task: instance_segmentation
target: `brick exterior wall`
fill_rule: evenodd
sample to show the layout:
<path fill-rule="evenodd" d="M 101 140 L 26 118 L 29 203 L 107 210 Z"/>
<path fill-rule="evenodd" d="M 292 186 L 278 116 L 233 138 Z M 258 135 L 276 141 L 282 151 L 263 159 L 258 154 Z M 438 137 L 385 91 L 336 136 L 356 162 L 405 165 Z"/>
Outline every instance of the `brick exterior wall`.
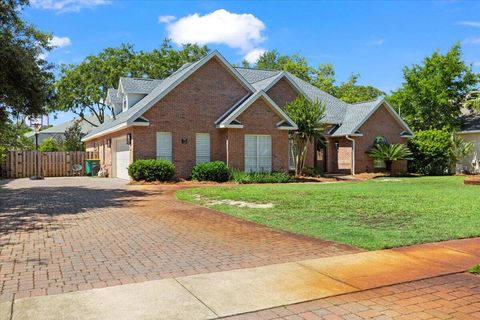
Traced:
<path fill-rule="evenodd" d="M 228 159 L 229 165 L 240 170 L 244 170 L 244 143 L 245 135 L 251 134 L 266 135 L 270 135 L 272 140 L 272 169 L 275 171 L 288 171 L 288 131 L 276 129 L 276 125 L 281 119 L 263 99 L 259 99 L 246 110 L 237 119 L 244 125 L 244 129 L 228 129 L 228 134 L 229 154 Z"/>
<path fill-rule="evenodd" d="M 296 89 L 292 87 L 288 81 L 283 78 L 273 86 L 267 91 L 267 95 L 279 106 L 282 108 L 288 103 L 296 99 L 298 96 Z"/>
<path fill-rule="evenodd" d="M 400 136 L 400 133 L 404 130 L 385 107 L 386 106 L 382 106 L 360 127 L 359 131 L 364 135 L 361 137 L 354 137 L 356 146 L 355 161 L 355 167 L 356 173 L 371 172 L 380 171 L 374 168 L 373 159 L 366 153 L 372 148 L 374 140 L 378 136 L 384 136 L 390 144 L 407 143 L 407 139 Z M 334 173 L 351 173 L 352 153 L 352 142 L 342 137 L 343 138 L 329 138 L 327 150 L 327 171 Z M 407 161 L 399 161 L 393 163 L 392 172 L 397 173 L 403 173 L 407 172 Z M 339 142 L 339 149 L 335 151 L 335 142 Z"/>
<path fill-rule="evenodd" d="M 133 133 L 133 128 L 128 128 L 123 130 L 109 134 L 103 136 L 97 139 L 90 141 L 86 142 L 86 151 L 95 151 L 94 142 L 98 143 L 97 144 L 97 148 L 102 169 L 106 170 L 109 177 L 115 177 L 115 173 L 113 171 L 113 154 L 115 147 L 115 139 L 126 139 L 127 133 Z M 133 152 L 134 140 L 130 146 L 130 162 L 134 161 L 133 160 Z M 110 149 L 107 145 L 107 140 L 112 138 L 112 143 Z"/>
<path fill-rule="evenodd" d="M 210 133 L 210 141 L 211 161 L 222 160 L 239 169 L 244 170 L 244 134 L 264 134 L 272 136 L 272 169 L 277 170 L 288 170 L 288 132 L 284 130 L 278 130 L 275 125 L 282 119 L 261 99 L 253 103 L 238 119 L 244 124 L 244 129 L 218 129 L 215 125 L 215 121 L 248 93 L 241 83 L 229 73 L 219 61 L 214 58 L 205 64 L 146 112 L 143 116 L 149 120 L 150 126 L 146 127 L 140 126 L 134 127 L 96 139 L 101 162 L 108 171 L 110 176 L 115 176 L 112 158 L 113 148 L 106 148 L 106 139 L 124 136 L 128 133 L 132 133 L 131 160 L 156 158 L 156 132 L 172 132 L 172 151 L 173 161 L 176 166 L 176 176 L 182 178 L 188 178 L 196 161 L 196 133 Z M 92 149 L 94 141 L 88 141 L 87 148 Z M 227 157 L 227 140 L 229 153 Z M 185 137 L 187 142 L 181 143 Z"/>
<path fill-rule="evenodd" d="M 400 136 L 401 132 L 405 130 L 402 127 L 391 114 L 388 110 L 386 106 L 382 106 L 358 129 L 364 136 L 355 138 L 356 142 L 356 170 L 358 173 L 363 172 L 371 172 L 376 171 L 373 166 L 373 160 L 366 152 L 372 148 L 376 136 L 382 136 L 386 138 L 389 144 L 407 144 L 408 139 Z M 392 164 L 392 172 L 397 173 L 403 173 L 407 172 L 407 161 L 399 161 Z"/>

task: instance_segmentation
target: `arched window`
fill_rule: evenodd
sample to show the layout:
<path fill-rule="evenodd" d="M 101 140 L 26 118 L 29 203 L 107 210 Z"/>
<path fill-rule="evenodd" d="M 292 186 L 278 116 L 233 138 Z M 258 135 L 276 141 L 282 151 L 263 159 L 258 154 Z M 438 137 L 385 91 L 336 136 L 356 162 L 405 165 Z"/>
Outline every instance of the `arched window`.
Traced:
<path fill-rule="evenodd" d="M 383 136 L 376 136 L 374 141 L 374 145 L 381 144 L 388 144 L 388 143 L 387 139 Z"/>

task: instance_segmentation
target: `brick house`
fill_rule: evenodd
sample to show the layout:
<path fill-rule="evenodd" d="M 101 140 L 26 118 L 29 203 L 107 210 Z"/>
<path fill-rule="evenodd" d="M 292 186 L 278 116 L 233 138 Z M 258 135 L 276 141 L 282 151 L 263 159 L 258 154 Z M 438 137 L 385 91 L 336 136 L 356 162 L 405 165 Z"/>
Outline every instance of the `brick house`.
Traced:
<path fill-rule="evenodd" d="M 296 130 L 296 125 L 281 108 L 301 94 L 312 100 L 319 100 L 326 105 L 326 116 L 324 121 L 330 126 L 326 133 L 327 147 L 319 151 L 312 146 L 308 156 L 307 166 L 319 166 L 328 172 L 353 173 L 380 170 L 384 164 L 375 162 L 365 154 L 378 138 L 392 143 L 405 143 L 413 133 L 386 101 L 380 100 L 351 105 L 333 97 L 287 72 L 233 67 L 216 50 L 195 63 L 186 64 L 166 79 L 158 80 L 131 78 L 120 78 L 118 88 L 109 90 L 107 101 L 114 111 L 112 118 L 90 132 L 83 138 L 88 150 L 95 150 L 99 152 L 102 167 L 113 177 L 128 178 L 127 167 L 135 159 L 166 159 L 174 162 L 178 177 L 188 177 L 194 164 L 201 162 L 220 160 L 237 169 L 249 171 L 285 171 L 293 166 L 290 160 L 288 136 L 290 130 Z M 406 162 L 399 162 L 393 168 L 397 171 L 406 171 Z"/>

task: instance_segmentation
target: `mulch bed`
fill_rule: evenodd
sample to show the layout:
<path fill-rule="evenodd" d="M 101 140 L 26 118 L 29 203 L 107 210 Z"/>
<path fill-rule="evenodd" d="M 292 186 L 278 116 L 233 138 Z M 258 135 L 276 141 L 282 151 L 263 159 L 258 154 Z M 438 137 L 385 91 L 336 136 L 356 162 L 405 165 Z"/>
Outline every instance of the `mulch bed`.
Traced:
<path fill-rule="evenodd" d="M 471 185 L 480 185 L 480 176 L 473 176 L 469 177 L 467 176 L 464 180 L 464 184 Z"/>

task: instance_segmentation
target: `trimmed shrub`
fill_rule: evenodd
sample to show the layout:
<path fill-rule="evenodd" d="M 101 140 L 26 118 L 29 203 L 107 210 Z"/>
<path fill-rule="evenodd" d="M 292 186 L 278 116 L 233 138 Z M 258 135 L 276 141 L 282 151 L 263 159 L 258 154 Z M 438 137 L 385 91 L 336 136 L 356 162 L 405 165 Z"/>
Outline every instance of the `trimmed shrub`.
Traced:
<path fill-rule="evenodd" d="M 130 176 L 133 180 L 138 181 L 145 181 L 149 182 L 156 181 L 160 181 L 164 182 L 172 179 L 175 173 L 175 168 L 174 164 L 169 161 L 165 160 L 160 160 L 149 159 L 145 160 L 137 160 L 132 163 L 128 168 L 128 172 Z"/>
<path fill-rule="evenodd" d="M 230 179 L 230 170 L 224 162 L 220 161 L 210 162 L 202 163 L 195 165 L 192 170 L 192 179 L 199 181 L 206 181 L 225 182 Z"/>
<path fill-rule="evenodd" d="M 44 139 L 40 145 L 39 144 L 38 150 L 42 152 L 52 152 L 61 151 L 62 147 L 62 143 L 56 139 L 54 138 L 48 138 Z"/>
<path fill-rule="evenodd" d="M 416 132 L 414 137 L 409 142 L 409 147 L 413 155 L 413 159 L 410 163 L 409 169 L 414 172 L 426 175 L 444 175 L 450 172 L 451 166 L 451 157 L 452 143 L 450 131 L 445 130 L 435 130 L 428 130 Z"/>
<path fill-rule="evenodd" d="M 294 181 L 294 180 L 288 173 L 284 172 L 245 172 L 234 170 L 232 173 L 232 177 L 234 181 L 240 184 L 263 183 L 286 183 Z"/>

